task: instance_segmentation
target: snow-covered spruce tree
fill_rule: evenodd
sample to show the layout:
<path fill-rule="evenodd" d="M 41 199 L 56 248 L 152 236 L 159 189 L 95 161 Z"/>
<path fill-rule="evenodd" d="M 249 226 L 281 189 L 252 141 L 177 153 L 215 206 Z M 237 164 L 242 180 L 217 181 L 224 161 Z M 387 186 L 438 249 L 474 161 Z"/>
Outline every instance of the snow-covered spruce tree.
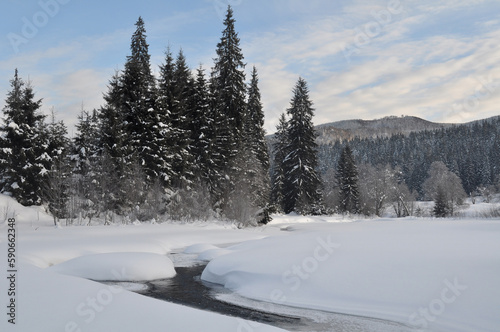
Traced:
<path fill-rule="evenodd" d="M 234 187 L 227 202 L 226 212 L 226 216 L 232 219 L 237 220 L 243 225 L 267 224 L 270 220 L 269 193 L 270 189 L 269 180 L 269 159 L 264 136 L 265 135 L 263 127 L 264 121 L 264 116 L 260 99 L 260 92 L 258 86 L 258 77 L 255 67 L 252 74 L 252 79 L 248 90 L 249 94 L 246 115 L 242 130 L 242 139 L 240 142 L 237 154 L 234 160 L 230 175 L 233 179 Z"/>
<path fill-rule="evenodd" d="M 42 185 L 47 176 L 50 159 L 47 153 L 48 146 L 42 139 L 45 128 L 44 123 L 45 116 L 40 113 L 41 100 L 35 100 L 33 89 L 29 83 L 27 85 L 19 76 L 16 68 L 14 77 L 10 82 L 12 90 L 7 93 L 6 104 L 3 110 L 4 116 L 4 124 L 0 128 L 2 135 L 1 161 L 2 165 L 2 191 L 11 195 L 20 203 L 24 205 L 38 205 L 42 203 Z"/>
<path fill-rule="evenodd" d="M 99 202 L 101 211 L 112 211 L 117 212 L 121 204 L 122 193 L 121 186 L 122 179 L 124 178 L 126 165 L 124 148 L 127 143 L 127 133 L 125 129 L 125 123 L 122 105 L 122 94 L 120 74 L 117 71 L 108 84 L 108 92 L 104 94 L 105 105 L 100 108 L 98 115 L 100 122 L 99 153 L 98 178 L 105 181 L 98 181 L 99 186 L 102 190 L 101 200 Z"/>
<path fill-rule="evenodd" d="M 278 212 L 284 212 L 284 170 L 283 165 L 285 158 L 287 155 L 286 148 L 289 144 L 288 140 L 287 129 L 288 124 L 287 122 L 285 113 L 282 113 L 280 117 L 279 122 L 276 128 L 277 130 L 275 134 L 275 142 L 273 145 L 274 157 L 271 178 L 272 183 L 271 194 L 271 201 L 274 206 L 274 209 Z"/>
<path fill-rule="evenodd" d="M 300 214 L 317 214 L 322 213 L 323 209 L 322 203 L 321 182 L 316 170 L 317 166 L 317 145 L 315 141 L 316 135 L 312 122 L 313 112 L 312 103 L 309 97 L 309 92 L 307 82 L 300 77 L 294 88 L 290 107 L 287 111 L 290 117 L 287 130 L 288 144 L 285 149 L 286 156 L 283 162 L 284 176 L 283 186 L 284 192 L 284 213 L 296 212 Z"/>
<path fill-rule="evenodd" d="M 254 197 L 252 204 L 259 208 L 260 215 L 257 222 L 265 224 L 271 221 L 269 201 L 270 201 L 269 154 L 267 144 L 265 139 L 264 120 L 264 114 L 261 99 L 257 69 L 253 66 L 251 81 L 248 90 L 248 97 L 246 117 L 243 136 L 243 142 L 247 142 L 248 148 L 255 157 L 255 166 L 253 167 L 255 170 L 252 181 L 252 193 Z"/>
<path fill-rule="evenodd" d="M 222 33 L 221 41 L 217 44 L 215 63 L 212 70 L 211 79 L 212 104 L 214 121 L 214 131 L 216 135 L 214 142 L 214 151 L 218 153 L 213 155 L 216 168 L 211 174 L 214 178 L 209 181 L 213 184 L 217 184 L 217 188 L 211 188 L 215 206 L 224 209 L 226 201 L 234 187 L 233 179 L 226 177 L 230 173 L 235 174 L 235 170 L 231 170 L 233 160 L 237 154 L 241 139 L 246 107 L 246 92 L 243 55 L 239 45 L 240 41 L 234 25 L 235 21 L 232 9 L 229 5 L 224 23 L 225 28 Z"/>
<path fill-rule="evenodd" d="M 175 75 L 175 62 L 169 47 L 165 54 L 165 63 L 160 65 L 159 72 L 156 106 L 157 105 L 159 122 L 161 128 L 160 133 L 164 142 L 162 147 L 162 151 L 164 160 L 165 178 L 165 183 L 166 187 L 172 187 L 176 175 L 173 169 L 175 160 L 181 160 L 183 152 L 179 150 L 177 143 L 178 138 L 184 135 L 171 118 L 175 117 L 174 113 L 175 95 L 176 91 L 174 75 Z"/>
<path fill-rule="evenodd" d="M 448 200 L 447 202 L 446 193 L 445 191 L 440 185 L 437 189 L 436 196 L 435 194 L 434 202 L 433 215 L 438 218 L 443 218 L 447 217 L 450 213 L 450 208 Z"/>
<path fill-rule="evenodd" d="M 360 197 L 358 186 L 358 171 L 349 145 L 346 145 L 342 152 L 338 163 L 337 172 L 337 177 L 339 192 L 339 204 L 338 208 L 340 213 L 349 213 L 356 214 L 360 212 L 359 196 Z"/>
<path fill-rule="evenodd" d="M 48 147 L 47 151 L 51 165 L 47 177 L 42 186 L 42 196 L 44 203 L 48 203 L 48 208 L 53 217 L 55 225 L 58 225 L 60 219 L 68 217 L 68 204 L 70 181 L 71 167 L 69 158 L 70 142 L 67 136 L 67 129 L 65 125 L 62 121 L 56 122 L 54 111 L 52 111 L 51 122 L 48 124 L 44 139 Z"/>
<path fill-rule="evenodd" d="M 193 162 L 190 150 L 191 142 L 190 138 L 189 123 L 193 120 L 190 116 L 190 99 L 193 92 L 193 79 L 189 68 L 186 63 L 186 59 L 181 49 L 176 59 L 172 85 L 173 89 L 173 98 L 170 110 L 170 117 L 171 125 L 174 130 L 170 136 L 170 148 L 175 150 L 173 154 L 174 158 L 172 167 L 175 175 L 172 185 L 176 188 L 181 188 L 191 185 L 193 178 L 193 172 L 192 168 Z"/>
<path fill-rule="evenodd" d="M 156 96 L 156 83 L 150 67 L 150 57 L 146 40 L 146 32 L 143 21 L 140 16 L 136 24 L 136 30 L 132 36 L 131 43 L 131 55 L 127 59 L 121 79 L 122 98 L 121 103 L 124 113 L 124 118 L 129 141 L 124 146 L 128 166 L 135 164 L 143 166 L 147 181 L 151 183 L 158 178 L 165 178 L 165 173 L 162 149 L 165 145 L 161 133 L 161 124 L 155 104 Z"/>
<path fill-rule="evenodd" d="M 193 160 L 193 171 L 197 182 L 201 182 L 206 186 L 209 181 L 209 175 L 210 169 L 214 166 L 211 156 L 214 134 L 212 129 L 213 119 L 210 115 L 210 100 L 209 91 L 203 68 L 200 66 L 197 70 L 196 79 L 193 86 L 193 92 L 190 99 L 190 117 L 189 128 L 191 144 L 190 150 Z"/>
<path fill-rule="evenodd" d="M 99 183 L 100 171 L 99 167 L 102 154 L 99 144 L 100 134 L 100 127 L 97 110 L 94 110 L 91 114 L 83 109 L 78 117 L 78 122 L 76 126 L 77 131 L 73 141 L 73 149 L 71 158 L 73 162 L 73 175 L 71 185 L 70 214 L 84 219 L 88 218 L 90 223 L 93 217 L 98 213 L 98 209 L 102 198 L 103 189 Z"/>

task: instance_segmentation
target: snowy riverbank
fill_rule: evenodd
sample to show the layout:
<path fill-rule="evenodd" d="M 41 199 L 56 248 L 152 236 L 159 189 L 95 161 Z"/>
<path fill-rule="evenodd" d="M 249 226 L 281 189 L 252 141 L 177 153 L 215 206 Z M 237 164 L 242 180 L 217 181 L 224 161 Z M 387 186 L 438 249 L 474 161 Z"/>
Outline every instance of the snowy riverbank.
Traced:
<path fill-rule="evenodd" d="M 0 196 L 0 207 L 14 215 L 17 224 L 16 243 L 18 263 L 15 327 L 7 322 L 7 314 L 0 322 L 0 331 L 165 331 L 244 331 L 250 325 L 253 331 L 279 331 L 275 328 L 175 305 L 81 278 L 89 276 L 130 280 L 151 279 L 172 275 L 171 262 L 164 256 L 176 249 L 189 247 L 189 252 L 211 261 L 203 274 L 203 279 L 224 285 L 243 296 L 272 303 L 393 320 L 423 331 L 497 331 L 499 327 L 500 288 L 496 286 L 500 277 L 500 220 L 464 218 L 457 220 L 415 219 L 380 219 L 359 221 L 334 217 L 277 216 L 273 222 L 265 227 L 241 230 L 226 224 L 149 224 L 118 226 L 92 226 L 54 227 L 51 218 L 36 208 L 24 208 L 6 197 Z M 0 266 L 6 274 L 7 260 L 6 223 L 1 223 L 0 249 L 4 254 Z M 5 309 L 8 299 L 7 292 L 2 291 L 0 298 Z M 3 291 L 8 288 L 8 280 L 3 278 L 0 284 Z M 133 270 L 139 260 L 142 264 L 138 270 Z M 229 243 L 239 244 L 219 249 Z"/>

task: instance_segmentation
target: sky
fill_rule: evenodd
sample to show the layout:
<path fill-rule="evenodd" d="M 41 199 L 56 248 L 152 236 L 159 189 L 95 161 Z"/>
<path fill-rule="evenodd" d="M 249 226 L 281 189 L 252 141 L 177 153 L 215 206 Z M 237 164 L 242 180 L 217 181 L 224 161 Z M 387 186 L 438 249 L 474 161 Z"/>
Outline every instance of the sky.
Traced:
<path fill-rule="evenodd" d="M 121 70 L 130 51 L 130 40 L 139 16 L 144 18 L 152 68 L 157 74 L 168 46 L 175 55 L 182 49 L 192 70 L 202 65 L 208 75 L 213 64 L 216 46 L 220 39 L 227 5 L 232 6 L 246 66 L 247 81 L 253 66 L 257 67 L 265 115 L 265 128 L 268 133 L 274 133 L 280 115 L 289 107 L 293 88 L 300 76 L 308 82 L 315 115 L 312 122 L 318 124 L 350 119 L 376 119 L 388 116 L 412 115 L 436 122 L 460 123 L 500 115 L 500 0 L 214 0 L 150 0 L 134 1 L 100 0 L 3 0 L 0 24 L 0 109 L 4 108 L 7 94 L 16 68 L 23 79 L 31 82 L 37 98 L 43 98 L 42 111 L 48 115 L 53 109 L 57 120 L 65 121 L 71 137 L 82 108 L 89 111 L 102 105 L 108 82 L 117 70 Z"/>

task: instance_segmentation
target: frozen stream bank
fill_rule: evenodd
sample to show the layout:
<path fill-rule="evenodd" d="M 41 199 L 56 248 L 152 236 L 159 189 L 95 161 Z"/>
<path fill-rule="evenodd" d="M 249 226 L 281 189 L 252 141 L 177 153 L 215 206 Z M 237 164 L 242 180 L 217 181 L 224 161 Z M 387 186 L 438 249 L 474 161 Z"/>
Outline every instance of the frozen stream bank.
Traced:
<path fill-rule="evenodd" d="M 221 314 L 258 322 L 282 328 L 290 331 L 325 332 L 335 331 L 342 332 L 398 332 L 413 331 L 410 327 L 394 322 L 370 318 L 291 307 L 252 300 L 237 295 L 221 286 L 201 281 L 200 277 L 207 264 L 191 260 L 195 256 L 178 253 L 169 255 L 176 266 L 176 276 L 172 278 L 152 281 L 145 283 L 146 289 L 138 288 L 138 292 L 146 296 Z M 253 331 L 251 324 L 242 320 L 240 331 Z"/>

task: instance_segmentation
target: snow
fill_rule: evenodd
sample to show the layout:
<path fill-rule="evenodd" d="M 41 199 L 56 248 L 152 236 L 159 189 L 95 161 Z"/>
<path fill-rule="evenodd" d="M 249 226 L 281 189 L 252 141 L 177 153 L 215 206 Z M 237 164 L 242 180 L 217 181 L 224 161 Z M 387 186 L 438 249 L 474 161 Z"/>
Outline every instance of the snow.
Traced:
<path fill-rule="evenodd" d="M 500 327 L 500 290 L 498 283 L 500 276 L 500 221 L 496 219 L 490 220 L 425 220 L 409 219 L 397 220 L 382 219 L 368 221 L 344 223 L 305 223 L 295 224 L 289 229 L 279 225 L 289 235 L 250 241 L 227 248 L 231 253 L 216 258 L 209 263 L 202 276 L 203 280 L 222 285 L 248 298 L 296 307 L 313 308 L 321 310 L 393 320 L 427 331 L 498 331 Z"/>
<path fill-rule="evenodd" d="M 420 218 L 359 220 L 354 217 L 305 217 L 297 215 L 275 216 L 270 224 L 257 228 L 240 229 L 221 222 L 176 223 L 98 226 L 66 226 L 54 227 L 53 218 L 40 207 L 23 207 L 9 197 L 0 195 L 0 253 L 0 268 L 6 273 L 6 218 L 15 217 L 17 222 L 16 241 L 18 270 L 16 288 L 17 317 L 15 327 L 8 323 L 5 306 L 8 300 L 6 278 L 0 278 L 0 301 L 5 310 L 0 323 L 0 331 L 245 331 L 251 326 L 251 331 L 283 331 L 274 327 L 176 305 L 131 292 L 142 287 L 136 280 L 149 280 L 174 276 L 173 257 L 184 256 L 196 263 L 200 260 L 210 260 L 202 276 L 204 280 L 219 284 L 235 292 L 235 297 L 264 301 L 260 307 L 272 310 L 273 303 L 297 308 L 296 312 L 334 312 L 396 321 L 415 331 L 500 331 L 500 287 L 500 219 L 475 218 L 478 212 L 491 210 L 495 205 L 480 203 L 470 207 L 471 212 L 464 211 L 461 219 L 442 219 Z M 90 280 L 116 280 L 111 285 Z"/>
<path fill-rule="evenodd" d="M 167 256 L 151 253 L 108 253 L 104 254 L 95 254 L 82 256 L 56 265 L 49 268 L 53 272 L 95 280 L 116 281 L 146 281 L 174 277 L 176 273 L 172 262 Z"/>
<path fill-rule="evenodd" d="M 0 323 L 0 331 L 91 331 L 95 332 L 124 331 L 194 331 L 237 331 L 251 323 L 253 331 L 266 332 L 283 331 L 277 328 L 198 310 L 146 297 L 126 290 L 140 290 L 141 286 L 130 282 L 107 285 L 83 278 L 126 280 L 147 279 L 156 277 L 159 269 L 162 278 L 166 276 L 171 262 L 166 255 L 174 250 L 209 241 L 215 246 L 265 237 L 259 229 L 243 231 L 229 225 L 200 223 L 196 224 L 166 224 L 134 225 L 54 227 L 53 220 L 41 207 L 24 207 L 11 198 L 0 194 L 0 252 L 7 253 L 6 235 L 7 231 L 7 218 L 16 217 L 17 270 L 16 291 L 16 325 L 8 324 L 6 312 L 8 280 L 4 277 L 0 279 L 0 302 L 3 308 Z M 7 269 L 5 255 L 0 261 L 0 267 L 5 276 Z"/>
<path fill-rule="evenodd" d="M 219 248 L 213 245 L 204 243 L 199 243 L 201 244 L 197 244 L 189 246 L 186 249 L 185 247 L 184 253 L 189 254 L 199 254 L 208 250 L 216 249 L 220 249 Z"/>

